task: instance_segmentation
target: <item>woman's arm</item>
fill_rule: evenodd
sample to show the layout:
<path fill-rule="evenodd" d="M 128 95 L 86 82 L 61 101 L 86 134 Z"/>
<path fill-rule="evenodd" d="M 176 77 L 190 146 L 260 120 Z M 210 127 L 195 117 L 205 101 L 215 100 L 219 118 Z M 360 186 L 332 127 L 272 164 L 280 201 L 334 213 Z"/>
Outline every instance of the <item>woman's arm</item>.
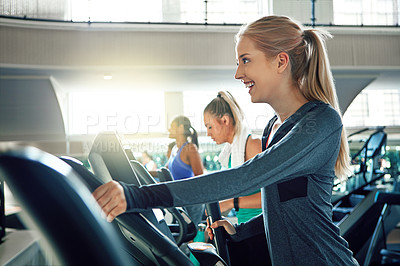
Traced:
<path fill-rule="evenodd" d="M 240 197 L 238 198 L 238 202 L 239 208 L 261 208 L 261 192 L 259 192 L 254 194 L 246 196 Z M 232 198 L 233 199 L 228 199 L 220 202 L 220 206 L 221 212 L 225 212 L 234 208 L 234 199 Z"/>
<path fill-rule="evenodd" d="M 241 241 L 245 239 L 250 238 L 257 235 L 266 233 L 265 232 L 264 221 L 263 217 L 264 218 L 262 214 L 260 214 L 247 221 L 247 222 L 236 225 L 235 228 L 236 234 L 232 234 L 231 237 L 234 241 Z"/>
<path fill-rule="evenodd" d="M 227 220 L 219 220 L 210 225 L 206 229 L 209 236 L 212 241 L 214 236 L 211 228 L 214 229 L 223 226 L 225 230 L 229 235 L 233 241 L 241 241 L 245 239 L 250 238 L 257 235 L 266 233 L 265 232 L 263 218 L 263 214 L 261 214 L 254 217 L 248 221 L 244 223 L 234 226 Z"/>
<path fill-rule="evenodd" d="M 194 174 L 196 176 L 203 174 L 203 165 L 200 154 L 199 153 L 196 145 L 189 143 L 185 148 L 185 153 L 189 163 L 188 163 L 191 167 Z"/>
<path fill-rule="evenodd" d="M 245 153 L 245 161 L 246 161 L 252 158 L 256 155 L 262 152 L 262 146 L 261 139 L 256 138 L 252 138 L 252 135 L 250 135 L 247 140 L 246 144 Z"/>
<path fill-rule="evenodd" d="M 260 154 L 242 165 L 232 169 L 224 170 L 193 178 L 171 182 L 162 183 L 155 185 L 144 186 L 140 188 L 120 182 L 124 189 L 128 211 L 139 211 L 146 208 L 157 207 L 183 206 L 209 202 L 213 202 L 242 195 L 251 193 L 255 190 L 275 183 L 304 175 L 319 173 L 328 174 L 334 176 L 333 170 L 339 149 L 342 126 L 340 115 L 331 107 L 322 103 L 310 103 L 284 122 L 275 134 L 274 139 L 281 134 L 285 136 Z M 106 193 L 104 201 L 113 201 Z M 122 212 L 112 212 L 114 217 Z"/>

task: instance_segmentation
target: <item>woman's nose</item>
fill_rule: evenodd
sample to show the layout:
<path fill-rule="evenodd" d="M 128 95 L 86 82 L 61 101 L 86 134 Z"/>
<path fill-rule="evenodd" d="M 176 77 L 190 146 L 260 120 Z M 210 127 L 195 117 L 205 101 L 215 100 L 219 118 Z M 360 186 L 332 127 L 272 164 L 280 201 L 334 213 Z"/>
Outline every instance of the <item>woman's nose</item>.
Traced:
<path fill-rule="evenodd" d="M 236 80 L 237 79 L 243 79 L 244 73 L 243 75 L 242 67 L 239 65 L 238 65 L 234 76 Z"/>

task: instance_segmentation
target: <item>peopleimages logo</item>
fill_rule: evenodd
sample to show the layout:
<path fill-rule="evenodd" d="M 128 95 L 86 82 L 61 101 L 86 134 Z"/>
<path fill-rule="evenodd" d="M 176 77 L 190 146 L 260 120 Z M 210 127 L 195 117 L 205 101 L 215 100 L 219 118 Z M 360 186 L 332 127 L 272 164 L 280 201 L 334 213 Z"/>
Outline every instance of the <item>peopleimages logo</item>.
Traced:
<path fill-rule="evenodd" d="M 128 149 L 134 153 L 140 153 L 146 151 L 149 153 L 157 153 L 166 154 L 168 150 L 169 143 L 162 142 L 156 142 L 152 140 L 145 140 L 141 141 L 126 143 L 123 145 L 124 149 Z M 92 149 L 102 153 L 111 152 L 120 152 L 121 147 L 114 142 L 107 142 L 95 143 L 88 141 L 83 143 L 83 153 L 89 153 Z M 222 147 L 211 143 L 201 143 L 198 150 L 203 153 L 205 152 L 207 153 L 220 152 Z M 174 142 L 171 139 L 170 142 Z"/>
<path fill-rule="evenodd" d="M 81 117 L 81 123 L 85 125 L 84 130 L 86 135 L 96 135 L 101 132 L 107 131 L 116 132 L 119 134 L 125 135 L 123 141 L 123 147 L 130 150 L 135 153 L 139 153 L 146 151 L 153 153 L 167 153 L 168 149 L 168 145 L 174 141 L 174 139 L 169 138 L 168 129 L 170 126 L 167 121 L 172 121 L 176 116 L 163 116 L 159 114 L 140 114 L 136 113 L 127 115 L 115 112 L 113 113 L 101 114 L 91 113 Z M 192 125 L 196 130 L 200 137 L 200 147 L 197 147 L 201 153 L 211 153 L 220 152 L 224 145 L 216 145 L 211 138 L 207 136 L 207 129 L 205 128 L 202 114 L 191 113 L 187 115 Z M 270 115 L 258 115 L 253 117 L 253 120 L 246 123 L 256 136 L 254 137 L 260 137 L 263 129 L 271 117 Z M 117 152 L 120 147 L 115 145 L 115 143 L 105 143 L 99 144 L 94 144 L 100 146 L 96 148 L 104 152 Z M 83 149 L 85 153 L 91 150 L 93 143 L 89 141 L 83 144 Z M 146 135 L 154 134 L 155 135 L 146 137 Z"/>
<path fill-rule="evenodd" d="M 86 115 L 86 122 L 85 120 L 86 127 L 85 134 L 94 134 L 103 131 L 108 131 L 129 132 L 130 134 L 143 133 L 148 133 L 153 132 L 162 127 L 161 123 L 161 119 L 160 115 L 142 114 L 135 114 L 123 115 L 116 113 L 112 114 L 102 114 L 104 115 L 94 114 Z"/>
<path fill-rule="evenodd" d="M 142 114 L 138 113 L 129 113 L 129 114 L 118 112 L 112 112 L 94 113 L 90 113 L 82 114 L 77 124 L 73 125 L 75 131 L 79 131 L 79 134 L 96 134 L 103 131 L 116 131 L 121 133 L 134 134 L 140 133 L 141 134 L 147 134 L 157 132 L 166 132 L 170 125 L 170 120 L 171 122 L 176 115 L 151 114 L 146 113 Z M 245 123 L 253 130 L 262 131 L 272 116 L 268 114 L 252 115 L 251 120 L 247 119 Z M 204 125 L 203 116 L 201 112 L 187 114 L 184 116 L 188 117 L 194 129 L 198 132 L 206 132 L 207 130 Z"/>

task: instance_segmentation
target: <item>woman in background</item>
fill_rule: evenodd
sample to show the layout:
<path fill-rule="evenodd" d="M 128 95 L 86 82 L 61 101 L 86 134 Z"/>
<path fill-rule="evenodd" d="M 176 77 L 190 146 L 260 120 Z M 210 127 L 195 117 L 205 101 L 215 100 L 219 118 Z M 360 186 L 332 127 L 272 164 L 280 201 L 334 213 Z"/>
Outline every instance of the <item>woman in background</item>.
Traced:
<path fill-rule="evenodd" d="M 206 107 L 203 113 L 205 126 L 207 130 L 207 135 L 211 137 L 217 144 L 225 144 L 219 156 L 219 162 L 226 168 L 232 168 L 240 165 L 262 151 L 261 146 L 261 140 L 252 137 L 250 130 L 245 124 L 243 112 L 232 95 L 228 92 L 220 91 L 217 96 Z M 226 200 L 220 202 L 220 208 L 223 213 L 235 208 L 237 218 L 239 224 L 248 220 L 262 212 L 261 207 L 261 193 L 259 189 L 248 195 Z"/>
<path fill-rule="evenodd" d="M 167 167 L 170 171 L 174 180 L 178 180 L 185 179 L 203 174 L 203 165 L 198 149 L 198 138 L 197 131 L 192 127 L 189 119 L 184 116 L 176 116 L 171 123 L 169 130 L 169 137 L 175 140 L 175 144 L 172 148 L 167 165 Z M 199 205 L 189 206 L 185 208 L 197 227 L 202 218 L 204 210 L 204 203 Z"/>
<path fill-rule="evenodd" d="M 262 151 L 261 140 L 257 138 L 253 138 L 249 129 L 246 125 L 244 115 L 240 107 L 234 97 L 227 91 L 220 91 L 217 96 L 206 107 L 203 113 L 205 126 L 207 130 L 207 134 L 218 144 L 226 143 L 219 155 L 219 160 L 222 166 L 226 168 L 238 167 Z M 266 265 L 270 264 L 267 248 L 266 238 L 264 234 L 259 235 L 237 242 L 229 241 L 228 245 L 231 261 L 231 265 Z M 238 224 L 246 222 L 250 219 L 258 215 L 262 212 L 261 205 L 261 193 L 259 188 L 258 190 L 243 196 L 220 201 L 220 208 L 222 213 L 235 209 Z"/>

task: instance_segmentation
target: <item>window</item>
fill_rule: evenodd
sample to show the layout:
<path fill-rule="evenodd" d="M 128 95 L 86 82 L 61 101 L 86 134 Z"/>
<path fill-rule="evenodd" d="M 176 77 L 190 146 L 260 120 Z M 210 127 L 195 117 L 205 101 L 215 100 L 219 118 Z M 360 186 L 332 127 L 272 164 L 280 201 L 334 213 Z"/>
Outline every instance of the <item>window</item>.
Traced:
<path fill-rule="evenodd" d="M 356 126 L 364 126 L 366 117 L 369 117 L 368 94 L 364 92 L 361 92 L 353 101 L 346 112 L 343 119 L 345 124 L 347 125 Z"/>
<path fill-rule="evenodd" d="M 0 2 L 0 14 L 7 16 L 61 20 L 80 22 L 84 21 L 99 22 L 132 22 L 175 23 L 197 23 L 202 24 L 207 23 L 224 24 L 222 23 L 240 24 L 255 19 L 264 14 L 268 14 L 267 9 L 269 0 L 165 0 L 116 0 L 112 1 L 106 0 L 6 0 Z"/>
<path fill-rule="evenodd" d="M 399 12 L 400 0 L 333 0 L 334 16 L 334 24 L 339 25 L 398 25 L 400 16 Z"/>
<path fill-rule="evenodd" d="M 251 0 L 209 0 L 207 6 L 207 23 L 242 23 L 256 19 L 262 15 L 263 15 L 262 9 L 263 3 L 267 1 Z"/>
<path fill-rule="evenodd" d="M 71 10 L 71 21 L 101 21 L 124 22 L 130 21 L 141 22 L 162 22 L 162 0 L 148 0 L 144 1 L 140 0 L 115 0 L 111 1 L 105 0 L 92 0 L 88 1 L 76 0 L 70 0 Z"/>
<path fill-rule="evenodd" d="M 363 126 L 361 127 L 376 126 L 400 126 L 400 90 L 385 90 L 365 90 L 358 95 L 348 109 L 343 118 L 344 124 L 347 127 L 356 127 Z"/>
<path fill-rule="evenodd" d="M 390 90 L 392 91 L 387 91 L 383 93 L 384 100 L 383 109 L 383 115 L 388 125 L 400 125 L 400 91 Z"/>
<path fill-rule="evenodd" d="M 5 0 L 0 2 L 0 14 L 7 16 L 73 21 L 78 22 L 84 21 L 99 22 L 127 22 L 178 23 L 241 24 L 272 13 L 271 7 L 281 5 L 287 7 L 282 10 L 276 8 L 275 12 L 286 14 L 292 17 L 302 16 L 303 12 L 311 12 L 311 4 L 309 10 L 300 10 L 290 11 L 291 2 L 304 2 L 306 1 L 276 0 L 155 0 L 116 0 L 112 1 L 104 0 Z M 317 9 L 324 5 L 330 9 L 325 11 L 334 17 L 332 23 L 336 25 L 399 25 L 400 16 L 399 12 L 400 0 L 327 0 L 315 2 Z M 329 7 L 333 4 L 333 12 Z M 316 18 L 318 23 L 318 13 Z"/>
<path fill-rule="evenodd" d="M 156 132 L 165 132 L 164 101 L 163 92 L 132 92 L 115 91 L 111 92 L 73 92 L 70 96 L 69 135 L 84 134 L 96 134 L 101 131 L 117 131 L 121 133 L 127 133 L 132 134 L 139 133 L 146 134 Z"/>

